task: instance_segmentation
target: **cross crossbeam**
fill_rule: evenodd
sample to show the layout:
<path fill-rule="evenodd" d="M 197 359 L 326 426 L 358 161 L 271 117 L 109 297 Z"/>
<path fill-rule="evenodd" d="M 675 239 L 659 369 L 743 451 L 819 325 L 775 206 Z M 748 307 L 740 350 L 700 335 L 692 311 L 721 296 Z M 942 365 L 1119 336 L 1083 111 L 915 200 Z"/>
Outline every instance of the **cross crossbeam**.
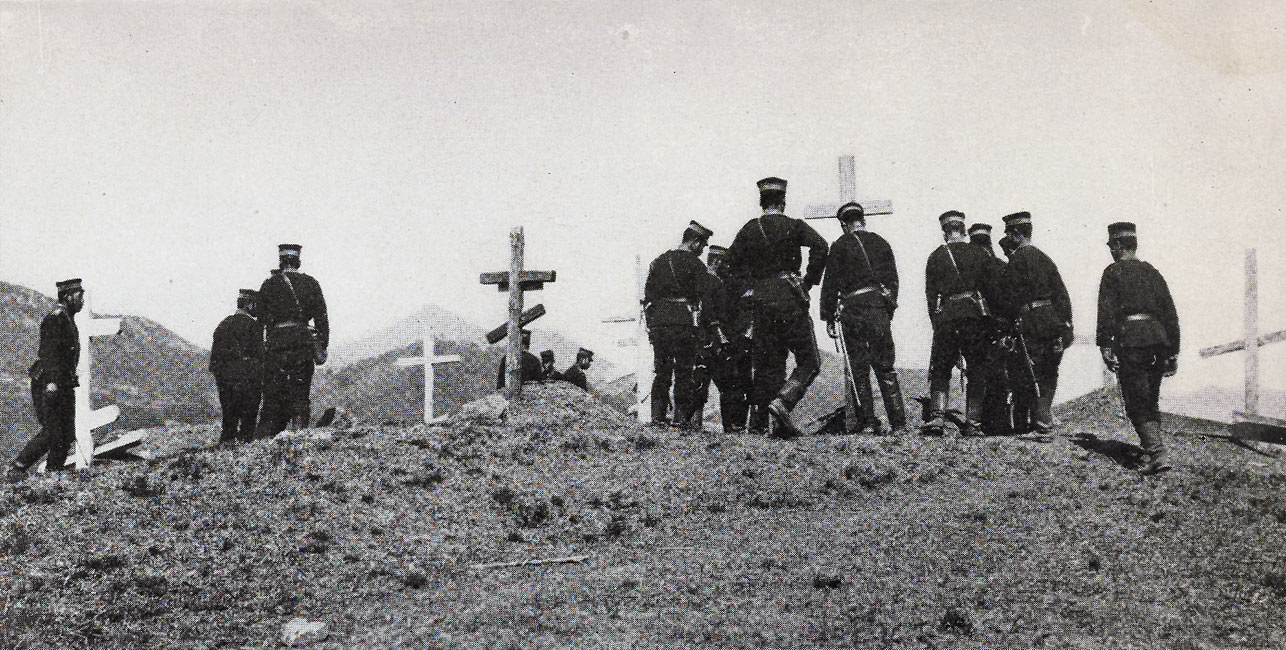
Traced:
<path fill-rule="evenodd" d="M 497 284 L 500 291 L 509 293 L 509 320 L 505 328 L 509 341 L 506 357 L 506 397 L 511 400 L 521 393 L 521 356 L 522 352 L 520 331 L 522 327 L 524 292 L 543 289 L 545 283 L 556 281 L 556 271 L 529 271 L 523 269 L 525 242 L 523 228 L 519 226 L 512 229 L 510 233 L 511 255 L 509 272 L 483 272 L 480 277 L 480 284 Z M 544 306 L 540 306 L 542 315 Z"/>
<path fill-rule="evenodd" d="M 543 304 L 537 304 L 537 305 L 523 312 L 519 320 L 519 327 L 521 328 L 526 326 L 547 313 Z M 494 344 L 505 338 L 508 333 L 508 322 L 495 328 L 486 334 L 486 339 L 489 344 Z"/>
<path fill-rule="evenodd" d="M 855 157 L 851 154 L 838 157 L 838 177 L 840 193 L 839 203 L 810 204 L 805 207 L 803 219 L 808 220 L 817 220 L 831 218 L 835 218 L 839 208 L 844 204 L 856 200 L 863 208 L 864 216 L 887 215 L 894 213 L 891 200 L 881 199 L 866 199 L 858 200 L 856 190 Z"/>
<path fill-rule="evenodd" d="M 460 362 L 460 357 L 456 355 L 435 355 L 435 340 L 432 329 L 432 324 L 426 320 L 423 329 L 423 351 L 420 357 L 405 357 L 396 359 L 396 365 L 404 367 L 417 366 L 424 366 L 424 424 L 431 424 L 444 420 L 445 416 L 435 417 L 433 404 L 435 365 Z"/>

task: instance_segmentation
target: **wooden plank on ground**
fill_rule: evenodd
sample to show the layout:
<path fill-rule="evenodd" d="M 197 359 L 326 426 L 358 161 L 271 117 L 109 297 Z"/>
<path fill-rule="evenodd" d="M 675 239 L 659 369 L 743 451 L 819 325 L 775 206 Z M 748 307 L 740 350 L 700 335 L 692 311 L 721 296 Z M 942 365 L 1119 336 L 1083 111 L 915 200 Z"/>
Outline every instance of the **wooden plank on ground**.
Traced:
<path fill-rule="evenodd" d="M 1277 444 L 1286 444 L 1286 420 L 1242 412 L 1234 412 L 1234 422 L 1230 427 L 1231 437 L 1243 440 L 1259 441 Z"/>

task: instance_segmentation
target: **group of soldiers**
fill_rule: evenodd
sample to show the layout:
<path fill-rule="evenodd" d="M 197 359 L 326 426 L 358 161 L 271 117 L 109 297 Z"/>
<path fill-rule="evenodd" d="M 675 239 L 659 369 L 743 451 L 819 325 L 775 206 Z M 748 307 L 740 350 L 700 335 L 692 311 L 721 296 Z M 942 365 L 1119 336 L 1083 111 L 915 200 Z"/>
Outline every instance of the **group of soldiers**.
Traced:
<path fill-rule="evenodd" d="M 772 176 L 758 181 L 761 215 L 745 223 L 727 248 L 710 245 L 705 265 L 700 258 L 714 232 L 694 220 L 685 229 L 679 246 L 658 256 L 649 267 L 642 301 L 656 370 L 650 394 L 652 422 L 699 428 L 710 381 L 718 388 L 724 432 L 752 432 L 786 440 L 801 435 L 791 413 L 819 373 L 819 351 L 810 314 L 810 290 L 820 285 L 820 314 L 845 363 L 849 429 L 875 434 L 884 428 L 875 412 L 870 375 L 875 375 L 891 431 L 906 432 L 906 409 L 898 380 L 891 322 L 898 305 L 898 273 L 893 252 L 886 239 L 866 229 L 865 209 L 854 201 L 840 207 L 836 215 L 845 233 L 830 246 L 807 222 L 784 215 L 787 181 Z M 953 368 L 959 367 L 966 382 L 964 411 L 958 428 L 961 436 L 1017 434 L 1034 441 L 1049 442 L 1054 423 L 1051 411 L 1063 353 L 1073 340 L 1071 301 L 1056 264 L 1032 243 L 1032 216 L 1026 211 L 1004 216 L 1003 261 L 993 251 L 989 224 L 967 225 L 965 214 L 951 209 L 938 218 L 945 243 L 930 254 L 925 269 L 925 294 L 933 331 L 922 433 L 942 436 L 948 422 L 948 392 Z M 1170 469 L 1159 427 L 1157 404 L 1161 379 L 1176 372 L 1180 330 L 1173 300 L 1160 272 L 1137 257 L 1137 229 L 1133 223 L 1117 222 L 1108 227 L 1108 246 L 1114 262 L 1104 270 L 1099 290 L 1096 341 L 1107 367 L 1118 374 L 1127 413 L 1144 448 L 1143 470 L 1150 473 Z M 787 354 L 794 356 L 794 370 L 787 376 Z"/>
<path fill-rule="evenodd" d="M 587 377 L 585 373 L 593 364 L 594 352 L 583 347 L 579 348 L 575 362 L 562 372 L 557 371 L 555 365 L 555 355 L 553 350 L 544 350 L 538 358 L 529 351 L 532 334 L 531 330 L 521 329 L 522 353 L 520 371 L 520 378 L 523 383 L 536 382 L 566 381 L 584 390 L 589 390 Z M 497 390 L 504 389 L 506 381 L 506 356 L 501 356 L 496 386 Z"/>
<path fill-rule="evenodd" d="M 310 386 L 315 366 L 325 362 L 330 333 L 323 291 L 315 278 L 300 271 L 301 245 L 283 244 L 279 246 L 279 269 L 273 269 L 258 290 L 240 289 L 236 312 L 221 321 L 214 333 L 209 368 L 216 381 L 222 413 L 220 444 L 276 435 L 292 423 L 306 427 L 310 417 Z M 64 470 L 68 453 L 75 438 L 74 388 L 78 385 L 76 370 L 81 351 L 79 334 L 74 317 L 84 307 L 84 290 L 80 278 L 57 282 L 57 305 L 42 319 L 37 357 L 30 369 L 32 400 L 41 428 L 7 469 L 6 479 L 20 481 L 43 456 L 50 471 Z"/>

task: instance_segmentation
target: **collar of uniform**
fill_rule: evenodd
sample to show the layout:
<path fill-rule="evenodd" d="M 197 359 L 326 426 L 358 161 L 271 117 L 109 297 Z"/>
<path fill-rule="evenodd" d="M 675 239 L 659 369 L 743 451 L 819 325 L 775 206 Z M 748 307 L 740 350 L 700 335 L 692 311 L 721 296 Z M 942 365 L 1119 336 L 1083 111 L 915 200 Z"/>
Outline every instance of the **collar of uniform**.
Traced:
<path fill-rule="evenodd" d="M 766 212 L 761 215 L 762 216 L 785 216 L 784 212 Z"/>
<path fill-rule="evenodd" d="M 254 316 L 244 309 L 242 308 L 238 308 L 235 313 L 253 318 L 254 318 Z"/>
<path fill-rule="evenodd" d="M 1034 246 L 1033 245 L 1029 240 L 1028 242 L 1024 242 L 1020 243 L 1015 247 L 1015 251 L 1019 250 L 1023 249 L 1022 248 Z"/>

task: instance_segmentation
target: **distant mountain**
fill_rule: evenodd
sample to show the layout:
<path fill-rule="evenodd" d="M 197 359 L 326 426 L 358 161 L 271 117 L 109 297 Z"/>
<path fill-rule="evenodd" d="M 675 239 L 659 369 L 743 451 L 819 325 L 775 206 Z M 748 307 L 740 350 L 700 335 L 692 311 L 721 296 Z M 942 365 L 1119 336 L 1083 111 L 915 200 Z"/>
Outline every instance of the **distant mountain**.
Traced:
<path fill-rule="evenodd" d="M 130 429 L 161 425 L 167 420 L 189 423 L 210 421 L 218 416 L 217 397 L 212 377 L 206 369 L 209 353 L 147 318 L 121 315 L 122 329 L 117 336 L 95 338 L 91 344 L 94 361 L 91 402 L 96 408 L 115 403 L 123 413 L 116 423 L 102 430 Z M 55 306 L 53 299 L 21 286 L 0 282 L 0 432 L 0 459 L 10 457 L 38 428 L 32 409 L 27 369 L 35 357 L 41 319 Z M 77 314 L 77 322 L 83 322 L 89 315 Z"/>
<path fill-rule="evenodd" d="M 378 356 L 390 351 L 403 348 L 414 343 L 422 343 L 424 323 L 432 323 L 436 339 L 440 341 L 473 342 L 482 345 L 487 331 L 481 326 L 466 320 L 448 309 L 433 305 L 427 305 L 387 327 L 355 340 L 339 342 L 331 347 L 329 363 L 337 367 Z"/>

